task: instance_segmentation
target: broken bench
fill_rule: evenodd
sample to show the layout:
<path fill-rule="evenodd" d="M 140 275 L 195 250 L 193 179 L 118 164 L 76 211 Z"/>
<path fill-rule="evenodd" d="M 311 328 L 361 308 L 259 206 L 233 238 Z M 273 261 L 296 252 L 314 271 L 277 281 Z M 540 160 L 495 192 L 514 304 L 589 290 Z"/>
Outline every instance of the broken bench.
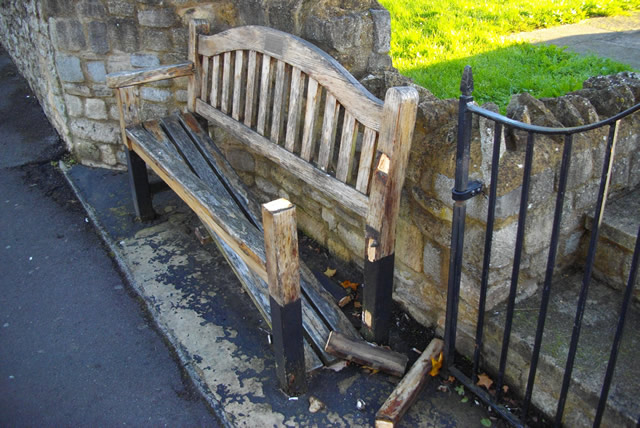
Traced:
<path fill-rule="evenodd" d="M 239 27 L 210 36 L 207 22 L 193 19 L 189 26 L 188 61 L 180 64 L 108 74 L 106 83 L 116 90 L 123 141 L 127 148 L 129 175 L 136 213 L 142 220 L 154 217 L 147 173 L 147 165 L 172 188 L 201 219 L 267 321 L 272 325 L 278 377 L 285 390 L 292 394 L 304 390 L 304 370 L 331 363 L 336 358 L 323 351 L 332 330 L 354 339 L 360 336 L 307 267 L 298 260 L 294 206 L 284 199 L 263 205 L 262 210 L 208 134 L 208 125 L 222 127 L 248 149 L 294 174 L 323 195 L 365 219 L 365 272 L 362 333 L 367 340 L 382 342 L 387 340 L 393 277 L 395 227 L 414 124 L 418 97 L 414 88 L 402 87 L 388 89 L 384 103 L 371 94 L 333 58 L 303 39 L 269 28 L 254 26 Z M 187 111 L 156 120 L 141 121 L 139 85 L 182 76 L 189 76 Z M 305 362 L 301 368 L 303 331 L 305 339 Z"/>

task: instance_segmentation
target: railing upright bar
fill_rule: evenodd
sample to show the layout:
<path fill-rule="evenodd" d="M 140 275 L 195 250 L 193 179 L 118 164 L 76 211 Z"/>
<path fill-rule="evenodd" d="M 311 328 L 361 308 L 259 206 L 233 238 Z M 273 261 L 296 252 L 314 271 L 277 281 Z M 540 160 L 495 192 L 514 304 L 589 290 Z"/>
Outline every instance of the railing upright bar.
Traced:
<path fill-rule="evenodd" d="M 564 202 L 569 170 L 571 165 L 571 157 L 573 141 L 573 135 L 566 135 L 564 145 L 561 165 L 559 182 L 550 245 L 539 314 L 534 345 L 526 389 L 525 397 L 522 409 L 522 420 L 526 420 L 532 395 L 545 324 L 547 311 L 556 259 L 561 226 Z"/>
<path fill-rule="evenodd" d="M 516 293 L 518 284 L 521 260 L 524 242 L 525 229 L 528 206 L 529 191 L 531 180 L 535 134 L 528 132 L 522 188 L 519 211 L 518 225 L 516 239 L 516 244 L 507 309 L 498 376 L 496 387 L 496 400 L 500 401 L 502 397 L 502 388 L 503 386 L 513 318 L 515 306 Z"/>
<path fill-rule="evenodd" d="M 597 410 L 593 426 L 595 428 L 599 427 L 604 413 L 609 391 L 615 368 L 618 354 L 622 338 L 628 308 L 631 297 L 637 278 L 640 253 L 640 226 L 639 226 L 636 239 L 636 243 L 632 259 L 631 267 L 621 306 L 620 315 L 616 330 L 604 381 L 601 392 Z"/>
<path fill-rule="evenodd" d="M 481 351 L 483 344 L 483 339 L 484 319 L 489 276 L 494 224 L 495 220 L 495 210 L 497 198 L 497 188 L 502 131 L 502 125 L 495 122 L 492 159 L 491 168 L 491 176 L 489 200 L 488 206 L 487 221 L 483 259 L 483 267 L 479 300 L 478 317 L 476 331 L 476 338 L 473 362 L 472 381 L 476 383 Z"/>
<path fill-rule="evenodd" d="M 447 303 L 444 344 L 444 351 L 445 365 L 450 368 L 454 363 L 460 283 L 461 279 L 465 221 L 466 215 L 466 201 L 462 200 L 454 203 L 452 222 L 452 231 Z M 458 127 L 458 135 L 456 159 L 455 191 L 462 193 L 468 189 L 468 174 L 469 168 L 472 115 L 466 106 L 473 101 L 473 80 L 471 67 L 467 66 L 464 71 L 460 87 L 462 94 L 459 100 Z"/>
<path fill-rule="evenodd" d="M 578 301 L 571 339 L 560 396 L 556 412 L 554 424 L 555 427 L 560 427 L 570 384 L 577 347 L 580 335 L 581 325 L 584 313 L 595 257 L 600 225 L 606 202 L 606 198 L 611 177 L 614 158 L 618 127 L 618 122 L 614 122 L 610 127 L 604 161 L 595 213 L 592 225 L 590 240 L 581 289 Z"/>

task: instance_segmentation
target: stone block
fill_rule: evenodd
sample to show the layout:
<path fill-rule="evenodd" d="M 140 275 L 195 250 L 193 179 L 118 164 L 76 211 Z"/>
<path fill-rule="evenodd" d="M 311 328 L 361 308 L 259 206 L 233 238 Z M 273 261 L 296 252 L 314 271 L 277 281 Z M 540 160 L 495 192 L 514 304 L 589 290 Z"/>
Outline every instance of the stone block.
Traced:
<path fill-rule="evenodd" d="M 130 63 L 130 54 L 110 54 L 106 59 L 106 65 L 107 73 L 111 73 L 115 72 L 131 70 L 132 67 Z"/>
<path fill-rule="evenodd" d="M 112 49 L 120 51 L 133 53 L 139 51 L 139 39 L 138 26 L 135 20 L 127 18 L 111 18 L 108 22 L 108 36 Z"/>
<path fill-rule="evenodd" d="M 106 72 L 105 65 L 103 61 L 90 61 L 86 63 L 87 68 L 87 72 L 90 80 L 97 83 L 104 83 L 106 80 Z"/>
<path fill-rule="evenodd" d="M 527 215 L 525 231 L 525 251 L 529 254 L 537 253 L 548 247 L 550 242 L 554 216 L 554 204 L 545 204 L 547 205 L 529 211 Z"/>
<path fill-rule="evenodd" d="M 101 159 L 102 163 L 110 166 L 114 166 L 117 164 L 117 160 L 113 145 L 101 145 L 99 148 L 101 155 Z"/>
<path fill-rule="evenodd" d="M 78 96 L 87 97 L 91 96 L 91 92 L 90 88 L 84 85 L 77 84 L 73 83 L 65 83 L 63 86 L 65 94 L 68 94 Z"/>
<path fill-rule="evenodd" d="M 359 257 L 363 257 L 365 250 L 365 243 L 364 234 L 361 230 L 349 227 L 339 223 L 337 230 L 340 237 L 345 246 L 350 250 L 352 254 L 358 255 Z"/>
<path fill-rule="evenodd" d="M 143 26 L 165 28 L 171 27 L 175 24 L 176 20 L 175 14 L 171 9 L 167 8 L 159 8 L 157 9 L 151 9 L 138 11 L 138 20 L 139 24 Z"/>
<path fill-rule="evenodd" d="M 423 257 L 423 271 L 435 284 L 442 285 L 442 279 L 444 275 L 442 275 L 442 269 L 443 259 L 442 254 L 443 252 L 441 248 L 427 239 L 424 244 Z"/>
<path fill-rule="evenodd" d="M 336 217 L 332 211 L 326 207 L 323 206 L 321 209 L 321 218 L 327 223 L 329 230 L 335 231 L 337 225 L 336 218 Z"/>
<path fill-rule="evenodd" d="M 76 4 L 76 10 L 78 14 L 83 17 L 92 18 L 101 17 L 106 15 L 106 11 L 104 6 L 101 0 L 79 0 Z"/>
<path fill-rule="evenodd" d="M 107 0 L 107 7 L 111 15 L 118 16 L 134 16 L 135 10 L 135 3 L 125 0 Z"/>
<path fill-rule="evenodd" d="M 92 140 L 104 143 L 110 143 L 112 144 L 118 142 L 120 132 L 119 125 L 114 122 L 105 123 L 87 119 L 72 119 L 70 122 L 70 129 L 72 134 L 77 137 L 84 140 Z"/>
<path fill-rule="evenodd" d="M 423 268 L 423 236 L 418 228 L 401 218 L 397 220 L 396 233 L 396 239 L 395 250 L 397 258 L 414 271 L 420 273 Z"/>
<path fill-rule="evenodd" d="M 567 189 L 575 189 L 582 186 L 591 178 L 594 169 L 592 154 L 590 150 L 586 150 L 579 153 L 574 153 L 571 159 L 571 164 L 570 166 L 567 184 Z M 556 190 L 557 188 L 557 182 L 556 184 Z M 559 180 L 559 173 L 558 178 Z"/>
<path fill-rule="evenodd" d="M 59 50 L 74 51 L 84 50 L 86 47 L 86 42 L 82 24 L 78 21 L 74 19 L 57 18 L 53 18 L 49 20 L 56 46 Z"/>
<path fill-rule="evenodd" d="M 157 56 L 150 54 L 140 54 L 136 53 L 131 56 L 131 65 L 134 67 L 142 67 L 142 68 L 159 66 L 160 62 Z"/>
<path fill-rule="evenodd" d="M 180 89 L 182 90 L 177 90 L 175 93 L 175 98 L 177 102 L 186 103 L 188 99 L 188 91 L 186 90 L 184 90 Z"/>
<path fill-rule="evenodd" d="M 140 92 L 141 98 L 145 100 L 156 102 L 166 102 L 171 96 L 171 92 L 162 89 L 150 87 L 143 87 Z"/>
<path fill-rule="evenodd" d="M 244 171 L 254 171 L 255 167 L 255 162 L 254 158 L 251 154 L 244 150 L 231 150 L 227 152 L 227 158 L 230 163 L 235 170 Z"/>
<path fill-rule="evenodd" d="M 255 179 L 256 183 L 256 187 L 262 192 L 272 197 L 277 195 L 278 193 L 278 188 L 270 182 L 259 176 L 258 175 Z"/>
<path fill-rule="evenodd" d="M 297 226 L 306 234 L 318 242 L 323 245 L 326 241 L 327 237 L 327 229 L 325 224 L 316 220 L 314 217 L 310 215 L 304 210 L 297 208 L 296 213 Z"/>
<path fill-rule="evenodd" d="M 80 161 L 99 162 L 101 158 L 101 154 L 100 150 L 95 143 L 77 138 L 74 138 L 73 149 L 75 155 Z"/>
<path fill-rule="evenodd" d="M 152 29 L 143 28 L 141 33 L 142 47 L 144 50 L 157 51 L 169 51 L 173 48 L 173 44 L 170 32 L 166 30 L 161 30 L 156 28 Z"/>
<path fill-rule="evenodd" d="M 95 84 L 92 89 L 92 93 L 94 97 L 98 97 L 103 98 L 109 97 L 110 98 L 114 96 L 114 91 L 113 89 L 101 84 Z"/>
<path fill-rule="evenodd" d="M 103 22 L 97 21 L 93 21 L 88 23 L 88 28 L 89 44 L 92 51 L 93 52 L 100 55 L 107 53 L 110 50 L 107 35 L 107 25 Z"/>
<path fill-rule="evenodd" d="M 82 71 L 80 60 L 78 57 L 60 54 L 56 56 L 56 66 L 60 79 L 64 82 L 84 82 L 84 75 Z"/>
<path fill-rule="evenodd" d="M 87 98 L 85 104 L 86 117 L 90 119 L 96 119 L 98 120 L 107 119 L 107 114 L 106 105 L 104 101 L 100 99 Z"/>
<path fill-rule="evenodd" d="M 109 117 L 114 120 L 119 120 L 120 116 L 119 115 L 119 110 L 116 104 L 109 106 Z"/>
<path fill-rule="evenodd" d="M 66 95 L 64 96 L 67 112 L 69 116 L 76 117 L 82 116 L 84 113 L 82 99 L 78 97 L 71 95 Z"/>
<path fill-rule="evenodd" d="M 385 9 L 373 9 L 370 11 L 373 22 L 373 52 L 385 54 L 390 51 L 391 31 L 391 21 L 389 12 Z"/>
<path fill-rule="evenodd" d="M 329 238 L 327 240 L 327 247 L 330 253 L 334 255 L 340 259 L 346 261 L 351 261 L 351 255 L 348 249 L 341 243 L 339 239 L 337 239 L 330 234 Z"/>

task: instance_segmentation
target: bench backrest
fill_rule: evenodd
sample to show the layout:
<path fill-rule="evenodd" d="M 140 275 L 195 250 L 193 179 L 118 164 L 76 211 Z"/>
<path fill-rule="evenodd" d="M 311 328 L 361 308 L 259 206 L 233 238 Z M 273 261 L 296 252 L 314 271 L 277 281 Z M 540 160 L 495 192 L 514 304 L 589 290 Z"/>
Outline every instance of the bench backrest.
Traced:
<path fill-rule="evenodd" d="M 250 26 L 234 28 L 215 35 L 207 35 L 207 24 L 196 21 L 190 25 L 189 59 L 194 62 L 196 72 L 189 85 L 189 109 L 226 129 L 252 150 L 270 159 L 341 205 L 366 218 L 368 229 L 372 228 L 373 247 L 377 248 L 383 238 L 383 217 L 393 225 L 392 238 L 394 233 L 401 189 L 415 120 L 417 93 L 413 88 L 390 88 L 384 103 L 369 92 L 346 70 L 326 53 L 300 38 L 266 27 Z M 389 242 L 386 252 L 393 253 L 393 242 Z"/>

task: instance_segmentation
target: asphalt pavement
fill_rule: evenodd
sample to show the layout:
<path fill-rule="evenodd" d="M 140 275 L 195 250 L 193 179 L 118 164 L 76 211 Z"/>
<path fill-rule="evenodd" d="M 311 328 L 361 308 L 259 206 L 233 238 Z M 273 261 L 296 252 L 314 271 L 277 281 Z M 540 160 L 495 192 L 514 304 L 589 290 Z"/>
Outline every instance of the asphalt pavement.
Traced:
<path fill-rule="evenodd" d="M 63 145 L 47 120 L 36 99 L 4 51 L 0 49 L 0 198 L 0 426 L 108 426 L 123 425 L 146 426 L 219 426 L 219 422 L 179 364 L 173 351 L 155 329 L 153 321 L 123 278 L 55 162 L 64 154 Z"/>

